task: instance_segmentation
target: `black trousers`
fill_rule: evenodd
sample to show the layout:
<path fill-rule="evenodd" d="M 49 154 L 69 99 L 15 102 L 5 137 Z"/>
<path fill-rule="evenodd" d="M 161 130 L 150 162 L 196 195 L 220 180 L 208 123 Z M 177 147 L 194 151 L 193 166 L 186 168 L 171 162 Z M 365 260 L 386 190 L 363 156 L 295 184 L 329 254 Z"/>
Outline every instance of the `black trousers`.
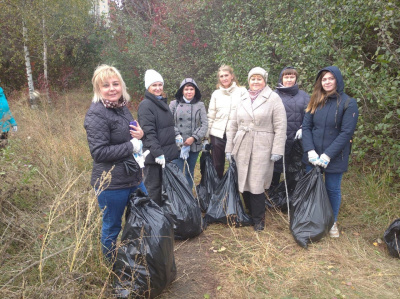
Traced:
<path fill-rule="evenodd" d="M 217 174 L 220 179 L 223 177 L 225 164 L 225 154 L 226 140 L 226 136 L 224 133 L 224 137 L 222 139 L 218 137 L 211 135 L 210 134 L 210 139 L 212 146 L 211 154 L 212 156 L 213 164 L 216 170 Z"/>
<path fill-rule="evenodd" d="M 146 164 L 144 168 L 144 184 L 148 192 L 150 198 L 156 203 L 160 206 L 162 205 L 162 199 L 161 195 L 162 191 L 162 169 L 161 165 L 157 164 Z"/>
<path fill-rule="evenodd" d="M 0 148 L 5 148 L 7 146 L 8 142 L 8 132 L 3 132 L 1 133 L 0 134 Z"/>
<path fill-rule="evenodd" d="M 246 191 L 245 190 L 242 194 L 246 208 L 250 211 L 251 215 L 252 218 L 255 225 L 262 223 L 264 224 L 265 222 L 265 216 L 266 206 L 265 202 L 266 198 L 264 193 L 258 194 L 254 194 L 250 192 Z"/>

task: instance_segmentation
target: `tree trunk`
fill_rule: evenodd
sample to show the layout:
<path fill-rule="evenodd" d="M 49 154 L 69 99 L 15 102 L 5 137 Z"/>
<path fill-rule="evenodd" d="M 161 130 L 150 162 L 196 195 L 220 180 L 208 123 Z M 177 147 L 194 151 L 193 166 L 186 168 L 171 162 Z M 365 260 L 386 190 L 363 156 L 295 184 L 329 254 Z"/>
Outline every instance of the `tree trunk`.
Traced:
<path fill-rule="evenodd" d="M 33 109 L 37 108 L 37 100 L 34 94 L 34 86 L 33 82 L 31 65 L 30 60 L 30 55 L 29 50 L 27 46 L 28 38 L 28 34 L 24 18 L 22 22 L 23 28 L 23 32 L 24 48 L 25 60 L 27 76 L 29 92 L 29 101 L 30 105 Z"/>
<path fill-rule="evenodd" d="M 43 14 L 43 58 L 44 78 L 44 84 L 45 94 L 48 104 L 49 102 L 50 105 L 51 101 L 49 94 L 48 74 L 48 68 L 47 49 L 47 33 L 45 20 L 45 16 Z"/>

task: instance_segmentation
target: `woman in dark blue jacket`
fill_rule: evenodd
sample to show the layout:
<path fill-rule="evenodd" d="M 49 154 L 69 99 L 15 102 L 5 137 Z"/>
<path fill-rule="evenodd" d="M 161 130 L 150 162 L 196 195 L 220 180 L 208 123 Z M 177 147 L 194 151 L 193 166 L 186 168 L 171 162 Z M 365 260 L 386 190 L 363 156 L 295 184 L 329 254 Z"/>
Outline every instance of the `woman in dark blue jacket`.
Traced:
<path fill-rule="evenodd" d="M 356 127 L 358 116 L 358 109 L 356 100 L 344 93 L 344 84 L 342 75 L 339 69 L 334 66 L 329 66 L 319 71 L 316 80 L 309 104 L 306 109 L 306 113 L 303 122 L 303 146 L 304 152 L 308 154 L 302 159 L 306 163 L 308 158 L 308 162 L 316 166 L 320 166 L 324 168 L 325 176 L 325 184 L 335 217 L 335 222 L 329 233 L 331 237 L 339 237 L 339 231 L 336 223 L 341 201 L 341 182 L 343 173 L 347 171 L 351 145 L 351 139 Z M 307 172 L 311 169 L 311 165 L 307 165 Z"/>

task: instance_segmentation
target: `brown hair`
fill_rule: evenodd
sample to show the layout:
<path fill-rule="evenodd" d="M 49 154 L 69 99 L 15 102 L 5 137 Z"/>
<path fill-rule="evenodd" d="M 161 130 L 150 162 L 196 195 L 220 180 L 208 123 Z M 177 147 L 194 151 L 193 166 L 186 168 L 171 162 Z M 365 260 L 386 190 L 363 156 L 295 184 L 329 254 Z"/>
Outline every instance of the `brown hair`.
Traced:
<path fill-rule="evenodd" d="M 316 109 L 319 107 L 323 107 L 325 103 L 326 98 L 334 94 L 338 94 L 335 87 L 335 89 L 327 93 L 323 88 L 322 85 L 322 78 L 330 71 L 322 71 L 316 81 L 314 85 L 314 88 L 311 96 L 310 101 L 305 111 L 308 112 L 315 113 Z M 336 85 L 337 87 L 337 79 L 336 81 Z"/>
<path fill-rule="evenodd" d="M 222 87 L 220 83 L 219 76 L 220 72 L 224 71 L 229 72 L 232 76 L 232 82 L 235 82 L 237 86 L 240 86 L 237 80 L 232 67 L 228 65 L 223 65 L 218 69 L 217 74 L 217 82 L 216 87 L 217 89 L 221 87 Z"/>
<path fill-rule="evenodd" d="M 288 75 L 295 75 L 296 77 L 296 82 L 298 78 L 298 73 L 296 69 L 292 68 L 288 68 L 284 70 L 283 69 L 280 80 L 282 83 L 283 76 Z"/>

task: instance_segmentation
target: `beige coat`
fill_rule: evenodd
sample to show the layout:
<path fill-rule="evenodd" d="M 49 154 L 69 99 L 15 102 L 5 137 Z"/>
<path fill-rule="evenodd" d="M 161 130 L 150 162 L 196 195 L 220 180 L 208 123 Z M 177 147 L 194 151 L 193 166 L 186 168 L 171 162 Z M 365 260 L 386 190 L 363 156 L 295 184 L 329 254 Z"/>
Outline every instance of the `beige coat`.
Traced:
<path fill-rule="evenodd" d="M 287 122 L 285 109 L 280 97 L 267 86 L 252 104 L 248 92 L 243 96 L 238 103 L 233 119 L 229 123 L 230 129 L 227 133 L 227 143 L 225 151 L 231 153 L 236 162 L 238 175 L 239 192 L 248 191 L 254 194 L 260 194 L 270 187 L 273 173 L 274 162 L 270 160 L 271 154 L 283 155 L 285 150 L 286 132 Z"/>
<path fill-rule="evenodd" d="M 238 87 L 235 82 L 227 89 L 221 87 L 213 92 L 211 99 L 209 104 L 207 117 L 208 119 L 208 131 L 205 137 L 207 138 L 211 135 L 221 138 L 223 138 L 224 134 L 229 130 L 228 123 L 236 109 L 237 102 L 240 100 L 241 96 L 247 92 L 244 87 Z"/>

